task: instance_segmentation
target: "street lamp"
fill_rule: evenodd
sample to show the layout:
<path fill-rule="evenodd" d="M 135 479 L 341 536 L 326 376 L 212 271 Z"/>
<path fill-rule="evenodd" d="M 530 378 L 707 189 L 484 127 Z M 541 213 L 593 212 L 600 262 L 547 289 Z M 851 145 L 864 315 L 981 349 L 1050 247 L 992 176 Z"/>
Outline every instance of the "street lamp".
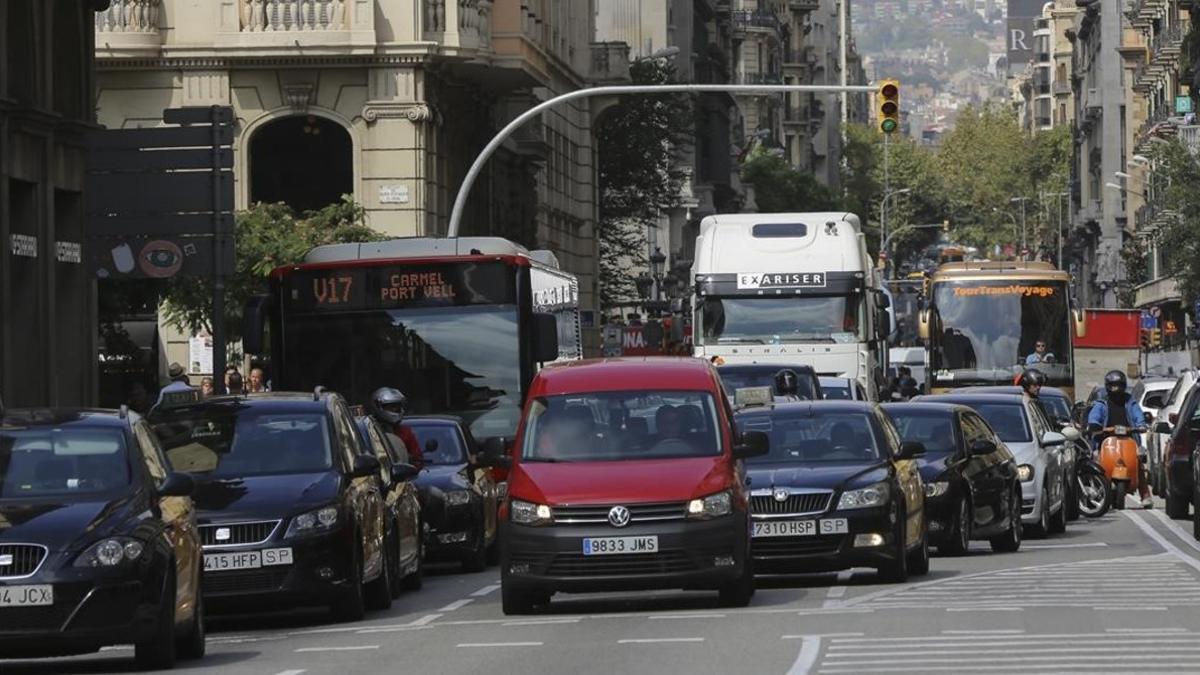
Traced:
<path fill-rule="evenodd" d="M 887 227 L 886 218 L 886 211 L 888 200 L 897 195 L 912 193 L 912 188 L 902 188 L 900 189 L 886 191 L 880 201 L 880 223 L 881 251 L 886 251 L 886 247 L 882 244 L 886 238 L 886 231 Z"/>
<path fill-rule="evenodd" d="M 1045 196 L 1056 198 L 1056 202 L 1058 215 L 1057 224 L 1057 251 L 1056 264 L 1061 270 L 1062 264 L 1063 236 L 1062 231 L 1062 218 L 1063 214 L 1062 205 L 1062 197 L 1069 197 L 1070 192 L 1059 192 L 1057 193 L 1049 193 Z"/>
<path fill-rule="evenodd" d="M 1020 202 L 1021 206 L 1021 248 L 1023 252 L 1027 246 L 1026 235 L 1026 203 L 1029 198 L 1025 197 L 1014 197 L 1010 199 L 1010 203 L 1015 203 Z"/>
<path fill-rule="evenodd" d="M 1131 193 L 1143 198 L 1144 199 L 1148 199 L 1145 193 L 1111 182 L 1107 182 L 1104 187 L 1112 189 L 1122 192 Z"/>

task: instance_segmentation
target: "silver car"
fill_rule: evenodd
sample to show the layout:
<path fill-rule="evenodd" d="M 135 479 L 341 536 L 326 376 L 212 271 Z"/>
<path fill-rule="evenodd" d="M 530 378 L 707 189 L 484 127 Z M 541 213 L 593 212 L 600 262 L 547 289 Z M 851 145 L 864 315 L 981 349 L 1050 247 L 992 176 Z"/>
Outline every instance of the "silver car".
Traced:
<path fill-rule="evenodd" d="M 1151 486 L 1155 494 L 1162 496 L 1165 487 L 1164 466 L 1162 459 L 1164 445 L 1170 435 L 1150 431 L 1145 437 L 1148 458 L 1147 465 Z M 1188 393 L 1197 381 L 1197 372 L 1193 370 L 1185 370 L 1180 375 L 1172 388 L 1163 401 L 1161 406 L 1155 414 L 1155 421 L 1170 422 L 1171 415 L 1178 413 Z"/>
<path fill-rule="evenodd" d="M 1030 400 L 1021 395 L 987 393 L 950 393 L 938 395 L 917 397 L 914 401 L 954 403 L 973 408 L 989 423 L 1015 457 L 1022 486 L 1022 523 L 1040 535 L 1065 532 L 1068 516 L 1066 500 L 1068 493 L 1069 469 L 1073 456 L 1071 444 L 1078 434 L 1077 430 L 1069 428 L 1061 432 L 1050 427 L 1045 417 Z"/>

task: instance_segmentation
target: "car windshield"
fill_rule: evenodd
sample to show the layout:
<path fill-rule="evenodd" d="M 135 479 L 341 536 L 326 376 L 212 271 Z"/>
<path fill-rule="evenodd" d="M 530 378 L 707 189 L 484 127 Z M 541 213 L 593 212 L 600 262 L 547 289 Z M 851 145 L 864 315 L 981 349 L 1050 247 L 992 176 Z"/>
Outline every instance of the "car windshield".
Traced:
<path fill-rule="evenodd" d="M 467 461 L 460 434 L 455 426 L 448 424 L 432 424 L 406 423 L 417 438 L 422 454 L 422 458 L 425 463 L 431 465 L 455 465 L 462 464 Z"/>
<path fill-rule="evenodd" d="M 708 393 L 692 391 L 635 391 L 584 393 L 540 398 L 532 401 L 524 432 L 522 460 L 528 462 L 576 462 L 637 460 L 718 456 L 722 451 L 721 433 L 718 426 L 714 400 Z"/>
<path fill-rule="evenodd" d="M 258 412 L 252 409 L 230 410 L 202 410 L 173 415 L 153 425 L 166 450 L 169 461 L 175 470 L 202 475 L 209 478 L 236 478 L 257 476 L 321 472 L 331 469 L 330 432 L 324 415 L 315 413 Z"/>
<path fill-rule="evenodd" d="M 824 464 L 876 462 L 881 459 L 880 445 L 868 413 L 822 413 L 814 415 L 804 406 L 796 410 L 777 408 L 768 414 L 756 414 L 743 417 L 740 426 L 741 431 L 762 431 L 770 436 L 770 454 L 746 460 L 753 464 L 770 463 Z"/>
<path fill-rule="evenodd" d="M 822 383 L 822 392 L 826 400 L 852 400 L 851 390 L 848 384 L 843 384 L 838 381 L 833 383 Z"/>
<path fill-rule="evenodd" d="M 853 343 L 859 341 L 862 333 L 861 300 L 856 296 L 794 296 L 777 298 L 752 298 L 710 297 L 705 299 L 702 309 L 702 330 L 700 344 L 716 345 L 733 344 L 830 343 Z"/>
<path fill-rule="evenodd" d="M 971 401 L 953 401 L 970 407 L 977 411 L 989 423 L 1003 442 L 1026 443 L 1033 441 L 1024 407 L 1019 403 L 998 402 L 994 403 Z"/>
<path fill-rule="evenodd" d="M 941 411 L 898 411 L 884 408 L 893 421 L 902 440 L 906 442 L 919 442 L 924 446 L 927 459 L 936 459 L 955 454 L 958 448 L 954 427 L 953 414 Z"/>
<path fill-rule="evenodd" d="M 19 499 L 57 495 L 93 495 L 111 492 L 130 485 L 131 473 L 124 433 L 119 429 L 70 427 L 47 428 L 0 429 L 0 499 Z"/>
<path fill-rule="evenodd" d="M 769 387 L 776 396 L 780 394 L 775 388 L 775 375 L 786 367 L 736 366 L 723 366 L 717 369 L 727 393 L 733 395 L 738 389 L 760 387 Z M 793 370 L 797 373 L 798 395 L 803 398 L 814 401 L 817 397 L 814 388 L 813 377 L 801 370 Z"/>

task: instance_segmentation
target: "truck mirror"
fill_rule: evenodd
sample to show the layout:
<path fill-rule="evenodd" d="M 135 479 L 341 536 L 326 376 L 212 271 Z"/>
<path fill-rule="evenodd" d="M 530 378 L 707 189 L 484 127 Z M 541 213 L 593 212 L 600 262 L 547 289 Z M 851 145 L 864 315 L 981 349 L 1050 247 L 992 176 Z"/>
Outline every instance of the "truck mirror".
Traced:
<path fill-rule="evenodd" d="M 557 360 L 559 352 L 557 320 L 553 314 L 536 312 L 533 314 L 534 340 L 534 360 L 541 363 L 551 362 Z"/>
<path fill-rule="evenodd" d="M 261 354 L 265 352 L 265 341 L 264 337 L 267 311 L 270 300 L 268 295 L 256 295 L 249 298 L 244 306 L 243 319 L 243 333 L 242 342 L 244 352 L 248 354 Z"/>
<path fill-rule="evenodd" d="M 1083 310 L 1075 309 L 1072 312 L 1073 321 L 1076 337 L 1086 337 L 1087 333 L 1087 321 L 1085 312 Z"/>

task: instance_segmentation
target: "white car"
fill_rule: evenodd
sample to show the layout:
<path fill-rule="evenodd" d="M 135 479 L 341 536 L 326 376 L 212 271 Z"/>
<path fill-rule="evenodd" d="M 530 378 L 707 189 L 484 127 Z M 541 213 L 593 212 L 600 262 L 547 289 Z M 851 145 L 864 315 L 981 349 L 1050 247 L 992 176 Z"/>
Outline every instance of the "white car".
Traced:
<path fill-rule="evenodd" d="M 1038 406 L 1022 395 L 985 393 L 950 393 L 914 398 L 915 402 L 952 403 L 971 407 L 985 419 L 1012 453 L 1018 465 L 1018 474 L 1022 487 L 1022 523 L 1039 535 L 1056 534 L 1065 531 L 1068 518 L 1067 499 L 1070 462 L 1073 456 L 1070 444 L 1079 437 L 1077 429 L 1068 428 L 1060 432 L 1052 428 Z"/>
<path fill-rule="evenodd" d="M 866 401 L 870 400 L 866 390 L 858 380 L 853 378 L 821 376 L 819 380 L 824 400 L 847 400 Z"/>
<path fill-rule="evenodd" d="M 1185 370 L 1180 375 L 1162 401 L 1161 405 L 1155 413 L 1155 421 L 1169 422 L 1171 414 L 1177 414 L 1187 395 L 1197 380 L 1197 372 L 1193 370 Z M 1155 494 L 1161 496 L 1165 481 L 1163 474 L 1162 449 L 1170 435 L 1150 432 L 1146 434 L 1147 456 L 1147 469 L 1149 473 L 1151 486 Z"/>

